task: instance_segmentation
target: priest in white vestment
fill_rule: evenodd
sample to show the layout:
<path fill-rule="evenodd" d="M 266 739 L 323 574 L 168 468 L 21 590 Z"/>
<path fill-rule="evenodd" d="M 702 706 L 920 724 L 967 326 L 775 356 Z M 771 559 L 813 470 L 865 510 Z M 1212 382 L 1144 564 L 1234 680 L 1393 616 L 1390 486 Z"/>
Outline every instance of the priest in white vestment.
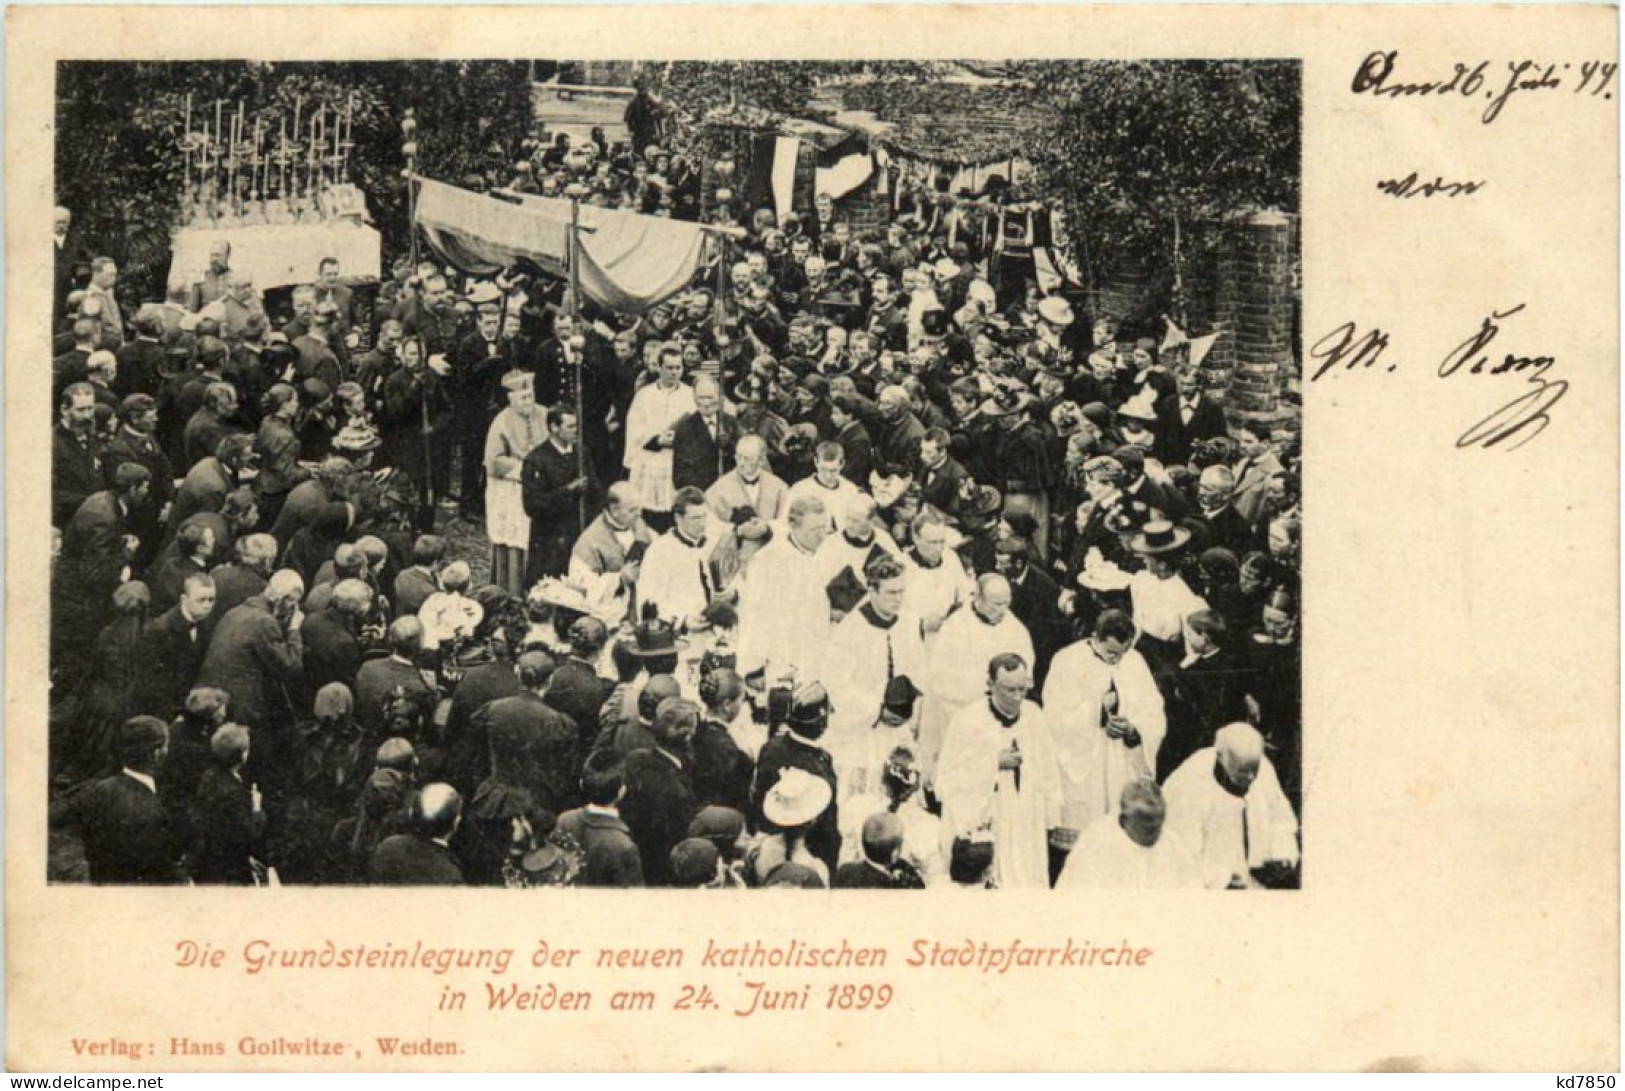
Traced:
<path fill-rule="evenodd" d="M 1253 872 L 1273 866 L 1295 867 L 1299 861 L 1298 820 L 1282 789 L 1259 732 L 1247 723 L 1233 723 L 1219 730 L 1215 746 L 1197 751 L 1169 776 L 1163 788 L 1168 807 L 1168 827 L 1196 855 L 1208 887 L 1248 888 L 1257 885 Z"/>
<path fill-rule="evenodd" d="M 672 530 L 653 539 L 643 558 L 637 588 L 639 602 L 645 606 L 657 604 L 659 615 L 681 631 L 697 631 L 706 627 L 702 615 L 717 593 L 709 562 L 716 541 L 708 532 L 711 519 L 703 493 L 694 487 L 678 491 L 673 504 L 674 524 Z"/>
<path fill-rule="evenodd" d="M 1157 752 L 1166 733 L 1165 702 L 1142 655 L 1132 647 L 1136 629 L 1121 610 L 1103 610 L 1091 636 L 1058 652 L 1052 662 L 1042 698 L 1058 751 L 1066 803 L 1062 826 L 1071 831 L 1083 830 L 1102 817 L 1114 814 L 1123 789 L 1134 781 L 1154 778 Z"/>
<path fill-rule="evenodd" d="M 904 558 L 909 568 L 906 606 L 921 618 L 925 628 L 925 639 L 928 652 L 948 617 L 968 604 L 975 590 L 975 580 L 949 542 L 951 532 L 943 517 L 933 510 L 926 509 L 915 518 L 911 526 L 912 544 Z"/>
<path fill-rule="evenodd" d="M 836 529 L 835 520 L 846 510 L 853 499 L 867 494 L 843 474 L 846 456 L 838 443 L 823 442 L 815 449 L 814 473 L 790 486 L 787 495 L 787 503 L 806 495 L 816 496 L 822 500 L 829 514 L 829 527 L 832 532 Z"/>
<path fill-rule="evenodd" d="M 1099 818 L 1085 830 L 1069 856 L 1056 884 L 1057 889 L 1090 890 L 1154 890 L 1201 889 L 1205 883 L 1196 859 L 1177 836 L 1165 829 L 1166 802 L 1153 781 L 1135 781 L 1126 786 L 1121 794 L 1118 813 Z"/>
<path fill-rule="evenodd" d="M 1025 698 L 1033 686 L 1030 668 L 1020 656 L 999 655 L 982 672 L 988 694 L 982 701 L 965 706 L 950 723 L 942 746 L 935 784 L 949 838 L 991 839 L 993 846 L 992 875 L 1000 889 L 1049 889 L 1049 831 L 1059 825 L 1062 797 L 1058 767 L 1044 711 Z"/>
<path fill-rule="evenodd" d="M 675 438 L 675 424 L 685 414 L 696 411 L 692 388 L 682 382 L 683 364 L 680 350 L 674 345 L 669 345 L 661 351 L 657 381 L 640 389 L 633 398 L 628 412 L 624 464 L 644 514 L 670 512 L 674 493 L 672 448 Z"/>
<path fill-rule="evenodd" d="M 914 716 L 887 715 L 886 694 L 896 679 L 905 678 L 915 687 L 925 682 L 926 663 L 919 619 L 904 608 L 906 581 L 904 566 L 888 553 L 871 562 L 864 573 L 869 592 L 863 602 L 834 627 L 827 654 L 824 681 L 830 695 L 832 709 L 829 727 L 822 741 L 835 760 L 841 799 L 873 790 L 883 763 L 896 747 L 914 743 Z"/>
<path fill-rule="evenodd" d="M 777 536 L 752 559 L 743 577 L 739 606 L 738 669 L 743 676 L 764 668 L 770 681 L 782 678 L 793 669 L 799 681 L 822 680 L 823 659 L 831 630 L 827 562 L 819 553 L 827 534 L 827 513 L 818 499 L 807 496 L 791 506 L 786 534 Z"/>
<path fill-rule="evenodd" d="M 1007 579 L 991 572 L 979 577 L 970 605 L 950 615 L 931 643 L 920 732 L 920 757 L 927 784 L 934 784 L 937 758 L 948 725 L 963 707 L 981 702 L 986 691 L 986 665 L 998 654 L 1016 654 L 1029 664 L 1033 662 L 1033 645 L 1027 629 L 1010 611 L 1012 592 Z"/>

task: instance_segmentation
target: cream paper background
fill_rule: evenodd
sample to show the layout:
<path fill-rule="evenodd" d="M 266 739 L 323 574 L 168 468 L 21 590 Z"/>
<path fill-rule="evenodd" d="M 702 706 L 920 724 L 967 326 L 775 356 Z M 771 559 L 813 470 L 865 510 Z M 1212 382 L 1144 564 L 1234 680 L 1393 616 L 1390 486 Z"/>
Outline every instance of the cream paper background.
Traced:
<path fill-rule="evenodd" d="M 1368 51 L 1400 49 L 1399 79 L 1445 78 L 1455 63 L 1527 59 L 1615 61 L 1616 12 L 1608 7 L 1384 8 L 457 9 L 10 9 L 7 62 L 7 1064 L 30 1070 L 389 1067 L 369 1046 L 376 1035 L 457 1039 L 464 1055 L 393 1063 L 401 1068 L 835 1068 L 1344 1069 L 1410 1063 L 1579 1072 L 1618 1069 L 1617 102 L 1553 92 L 1517 94 L 1494 125 L 1479 124 L 1480 102 L 1351 96 L 1348 83 Z M 101 890 L 43 885 L 49 384 L 45 340 L 51 194 L 53 60 L 91 57 L 220 58 L 439 57 L 1295 57 L 1304 61 L 1305 342 L 1352 318 L 1390 332 L 1396 372 L 1334 376 L 1306 386 L 1306 888 L 1299 893 L 1155 896 L 948 896 L 321 891 L 240 892 Z M 172 945 L 186 937 L 233 949 L 257 935 L 290 945 L 322 941 L 513 945 L 522 961 L 539 940 L 585 948 L 632 942 L 689 947 L 691 968 L 637 973 L 512 971 L 509 979 L 599 991 L 591 1014 L 483 1013 L 476 976 L 465 1013 L 435 1014 L 441 978 L 408 972 L 259 977 L 172 968 Z M 887 971 L 754 973 L 776 983 L 889 980 L 897 997 L 882 1014 L 673 1012 L 669 1006 L 685 982 L 737 997 L 737 975 L 694 968 L 705 938 L 828 941 L 843 936 L 892 949 Z M 1437 378 L 1436 365 L 1489 311 L 1525 302 L 1494 348 L 1553 356 L 1571 387 L 1545 435 L 1519 450 L 1455 450 L 1457 435 L 1519 392 L 1512 379 Z M 901 968 L 912 939 L 1060 942 L 1067 938 L 1156 949 L 1143 969 L 1015 971 L 1005 977 Z M 122 1061 L 75 1056 L 70 1038 L 236 1038 L 327 1036 L 369 1045 L 364 1057 Z M 1390 199 L 1375 184 L 1410 173 L 1490 183 L 1472 198 Z M 603 1001 L 612 987 L 656 990 L 660 1011 L 612 1015 Z"/>

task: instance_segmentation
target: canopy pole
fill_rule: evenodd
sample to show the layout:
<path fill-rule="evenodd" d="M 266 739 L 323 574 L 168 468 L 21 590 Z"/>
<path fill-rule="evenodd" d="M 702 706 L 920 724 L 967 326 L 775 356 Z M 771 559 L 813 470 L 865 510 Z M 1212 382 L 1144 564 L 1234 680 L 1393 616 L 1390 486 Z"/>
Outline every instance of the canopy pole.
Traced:
<path fill-rule="evenodd" d="M 567 270 L 569 278 L 570 310 L 576 335 L 582 339 L 581 349 L 575 354 L 573 392 L 578 431 L 576 447 L 577 455 L 578 477 L 586 478 L 588 474 L 583 406 L 583 365 L 587 343 L 586 332 L 582 325 L 579 267 L 580 255 L 579 224 L 579 200 L 571 197 L 571 216 L 567 250 Z M 578 533 L 584 533 L 587 523 L 587 491 L 584 487 L 578 495 Z"/>

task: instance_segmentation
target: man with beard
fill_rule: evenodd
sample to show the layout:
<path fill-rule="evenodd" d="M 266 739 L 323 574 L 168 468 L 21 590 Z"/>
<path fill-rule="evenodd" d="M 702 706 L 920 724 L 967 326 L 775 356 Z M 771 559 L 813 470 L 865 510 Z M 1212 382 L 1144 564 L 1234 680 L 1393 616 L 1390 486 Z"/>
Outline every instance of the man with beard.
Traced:
<path fill-rule="evenodd" d="M 403 331 L 406 337 L 422 340 L 426 356 L 443 355 L 453 350 L 460 322 L 454 307 L 454 293 L 443 275 L 436 274 L 428 277 L 423 286 L 423 294 L 408 301 L 402 317 Z"/>
<path fill-rule="evenodd" d="M 209 246 L 208 267 L 204 272 L 200 281 L 192 286 L 187 308 L 195 313 L 226 295 L 229 290 L 231 279 L 236 275 L 231 267 L 231 245 L 226 239 L 217 239 Z"/>
<path fill-rule="evenodd" d="M 370 412 L 377 413 L 382 406 L 384 384 L 400 365 L 399 352 L 403 337 L 400 320 L 391 318 L 380 323 L 376 342 L 372 349 L 356 358 L 355 381 L 362 387 Z"/>
<path fill-rule="evenodd" d="M 120 405 L 120 432 L 107 444 L 104 454 L 104 469 L 113 470 L 127 462 L 144 466 L 151 475 L 151 486 L 144 503 L 135 515 L 132 531 L 142 542 L 136 556 L 136 568 L 144 568 L 156 556 L 161 542 L 163 525 L 168 518 L 175 493 L 174 470 L 153 436 L 157 421 L 156 402 L 145 393 L 128 395 Z"/>
<path fill-rule="evenodd" d="M 871 282 L 872 303 L 864 327 L 880 349 L 901 352 L 908 348 L 909 327 L 907 309 L 901 304 L 891 277 L 883 275 L 874 277 Z"/>
<path fill-rule="evenodd" d="M 581 454 L 577 449 L 578 423 L 573 408 L 562 404 L 551 411 L 548 418 L 548 440 L 538 444 L 524 456 L 521 473 L 524 512 L 530 518 L 530 534 L 524 585 L 530 586 L 544 576 L 563 576 L 568 568 L 572 545 L 581 528 L 581 515 L 593 486 L 590 466 L 584 475 Z"/>
<path fill-rule="evenodd" d="M 99 447 L 94 437 L 96 396 L 89 383 L 70 384 L 63 392 L 59 405 L 60 418 L 52 434 L 52 526 L 65 527 L 84 500 L 103 487 L 103 475 Z"/>
<path fill-rule="evenodd" d="M 1202 469 L 1197 481 L 1198 517 L 1208 532 L 1206 540 L 1210 546 L 1227 549 L 1238 557 L 1243 556 L 1257 548 L 1258 536 L 1232 503 L 1235 479 L 1232 471 L 1224 465 L 1213 465 Z"/>
<path fill-rule="evenodd" d="M 232 715 L 236 721 L 260 730 L 259 739 L 266 758 L 272 758 L 277 748 L 269 744 L 275 726 L 292 726 L 286 715 L 292 712 L 290 696 L 303 682 L 303 614 L 299 607 L 304 591 L 304 581 L 293 570 L 285 569 L 274 572 L 262 594 L 254 596 L 225 614 L 219 621 L 199 672 L 197 685 L 224 690 L 232 695 Z"/>

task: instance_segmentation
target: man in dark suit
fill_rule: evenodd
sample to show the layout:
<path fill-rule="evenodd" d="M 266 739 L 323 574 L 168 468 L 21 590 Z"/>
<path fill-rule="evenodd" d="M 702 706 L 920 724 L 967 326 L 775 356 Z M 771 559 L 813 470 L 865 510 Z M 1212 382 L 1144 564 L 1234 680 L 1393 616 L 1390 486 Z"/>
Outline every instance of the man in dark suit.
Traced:
<path fill-rule="evenodd" d="M 686 837 L 688 826 L 699 809 L 691 781 L 692 740 L 701 720 L 699 707 L 679 697 L 662 701 L 651 728 L 655 741 L 654 748 L 633 750 L 624 761 L 626 791 L 621 810 L 643 862 L 645 882 L 651 886 L 669 886 L 672 882 L 670 855 L 674 846 Z"/>
<path fill-rule="evenodd" d="M 581 791 L 586 802 L 582 808 L 567 812 L 559 817 L 557 830 L 573 838 L 582 846 L 586 858 L 580 884 L 590 887 L 627 888 L 645 885 L 640 855 L 630 830 L 620 816 L 618 806 L 624 795 L 624 782 L 620 758 L 605 750 L 589 756 L 581 773 Z"/>
<path fill-rule="evenodd" d="M 1228 435 L 1228 425 L 1222 404 L 1202 390 L 1196 369 L 1183 369 L 1176 374 L 1177 389 L 1176 412 L 1172 422 L 1177 425 L 1170 435 L 1173 446 L 1172 454 L 1175 461 L 1181 463 L 1187 462 L 1196 444 L 1205 440 Z"/>
<path fill-rule="evenodd" d="M 94 435 L 96 402 L 95 393 L 87 382 L 70 384 L 63 392 L 60 402 L 60 418 L 52 433 L 52 525 L 61 528 L 66 526 L 84 500 L 104 487 L 99 445 Z"/>
<path fill-rule="evenodd" d="M 489 743 L 492 765 L 489 781 L 528 792 L 535 805 L 556 814 L 579 804 L 579 774 L 583 747 L 575 723 L 544 700 L 556 666 L 546 651 L 533 650 L 522 653 L 515 666 L 521 693 L 490 702 L 474 716 Z"/>
<path fill-rule="evenodd" d="M 830 421 L 835 429 L 834 442 L 841 447 L 844 458 L 842 475 L 862 489 L 869 488 L 869 476 L 874 464 L 873 444 L 870 435 L 860 416 L 857 395 L 838 394 L 830 400 Z"/>
<path fill-rule="evenodd" d="M 168 730 L 164 722 L 152 716 L 136 716 L 118 728 L 114 747 L 123 769 L 88 788 L 72 802 L 71 811 L 81 835 L 92 884 L 177 884 L 184 879 L 179 863 L 183 847 L 176 828 L 157 795 L 156 777 L 167 749 Z"/>
<path fill-rule="evenodd" d="M 144 674 L 147 695 L 141 707 L 168 720 L 179 715 L 200 669 L 214 629 L 212 619 L 216 598 L 215 582 L 207 575 L 199 573 L 186 577 L 177 604 L 160 615 L 147 631 L 151 656 L 151 669 Z"/>
<path fill-rule="evenodd" d="M 70 385 L 88 382 L 88 361 L 91 354 L 100 348 L 99 340 L 100 324 L 97 319 L 89 317 L 76 318 L 72 328 L 73 347 L 54 357 L 52 362 L 53 390 L 60 394 Z"/>
<path fill-rule="evenodd" d="M 702 376 L 694 381 L 693 392 L 696 410 L 680 418 L 674 427 L 673 454 L 673 483 L 675 488 L 695 487 L 704 490 L 734 466 L 733 451 L 740 434 L 737 419 L 721 412 L 721 393 L 717 381 L 709 376 Z"/>
<path fill-rule="evenodd" d="M 996 545 L 996 570 L 1009 581 L 1011 589 L 1011 613 L 1026 627 L 1033 644 L 1035 685 L 1041 687 L 1053 655 L 1068 642 L 1065 621 L 1059 609 L 1060 590 L 1055 581 L 1031 563 L 1031 547 L 1028 541 L 1018 537 L 1000 539 Z"/>
<path fill-rule="evenodd" d="M 452 427 L 461 459 L 459 494 L 461 515 L 472 521 L 479 519 L 484 511 L 484 490 L 481 480 L 487 430 L 498 408 L 496 402 L 502 376 L 512 366 L 507 348 L 499 338 L 501 317 L 497 303 L 485 303 L 480 306 L 475 330 L 460 339 L 452 356 L 452 369 L 445 382 L 454 405 Z"/>
<path fill-rule="evenodd" d="M 1198 512 L 1193 514 L 1207 530 L 1207 546 L 1227 549 L 1240 558 L 1257 548 L 1258 535 L 1232 503 L 1235 481 L 1234 473 L 1226 466 L 1214 465 L 1202 470 L 1197 482 Z"/>
<path fill-rule="evenodd" d="M 580 617 L 571 624 L 568 634 L 571 647 L 570 655 L 557 667 L 546 695 L 547 704 L 573 719 L 584 743 L 589 743 L 597 737 L 600 728 L 599 711 L 614 689 L 616 683 L 598 675 L 593 665 L 601 654 L 609 636 L 607 628 L 597 617 Z"/>
<path fill-rule="evenodd" d="M 412 565 L 402 570 L 395 579 L 393 589 L 394 616 L 398 618 L 416 616 L 429 596 L 439 591 L 438 570 L 446 551 L 446 541 L 439 536 L 426 534 L 418 537 L 412 546 Z"/>
<path fill-rule="evenodd" d="M 1145 472 L 1146 449 L 1137 445 L 1125 445 L 1117 448 L 1113 456 L 1124 468 L 1123 494 L 1126 500 L 1143 502 L 1148 508 L 1160 511 L 1171 521 L 1177 522 L 1189 512 L 1189 504 L 1185 496 L 1175 487 L 1152 481 Z"/>
<path fill-rule="evenodd" d="M 564 405 L 554 408 L 548 415 L 549 438 L 527 453 L 521 469 L 522 503 L 531 521 L 525 580 L 528 587 L 545 576 L 562 576 L 566 573 L 573 544 L 581 529 L 582 496 L 594 492 L 594 471 L 589 461 L 584 475 L 581 470 L 582 457 L 575 447 L 579 439 L 577 418 L 572 408 Z M 595 503 L 589 494 L 585 504 Z"/>
<path fill-rule="evenodd" d="M 386 725 L 386 705 L 400 689 L 402 695 L 429 705 L 432 701 L 432 695 L 415 661 L 423 648 L 423 625 L 415 615 L 396 616 L 389 628 L 388 637 L 391 653 L 389 657 L 371 660 L 363 664 L 356 677 L 355 690 L 357 720 L 363 726 L 366 746 L 375 747 L 384 740 L 383 731 Z"/>
<path fill-rule="evenodd" d="M 148 487 L 149 475 L 145 467 L 126 463 L 115 472 L 115 487 L 86 497 L 63 529 L 61 551 L 52 581 L 51 622 L 52 667 L 63 677 L 72 677 L 76 667 L 86 657 L 102 627 L 111 619 L 111 599 L 139 545 L 133 536 L 132 514 L 139 510 Z"/>
<path fill-rule="evenodd" d="M 250 436 L 233 434 L 221 441 L 212 457 L 204 458 L 189 470 L 175 496 L 170 521 L 175 527 L 199 511 L 221 511 L 228 494 L 238 487 L 241 469 L 252 461 L 254 441 Z"/>
<path fill-rule="evenodd" d="M 243 770 L 251 750 L 249 730 L 237 724 L 226 724 L 215 731 L 210 740 L 212 767 L 204 773 L 198 785 L 193 812 L 189 858 L 192 877 L 198 884 L 249 885 L 253 882 L 253 858 L 261 854 L 267 824 L 259 788 L 244 780 Z"/>
<path fill-rule="evenodd" d="M 863 859 L 842 864 L 835 874 L 831 887 L 846 889 L 897 889 L 902 887 L 893 869 L 904 840 L 904 833 L 901 821 L 896 814 L 883 810 L 865 820 L 862 830 Z"/>
<path fill-rule="evenodd" d="M 485 733 L 488 722 L 476 715 L 490 703 L 522 692 L 512 661 L 502 653 L 491 661 L 472 667 L 457 683 L 452 693 L 444 736 L 447 753 L 447 779 L 465 795 L 472 796 L 490 771 L 489 745 Z"/>
<path fill-rule="evenodd" d="M 734 670 L 723 668 L 714 671 L 701 682 L 701 693 L 706 703 L 706 714 L 695 735 L 693 745 L 692 781 L 699 804 L 727 807 L 742 812 L 748 810 L 754 766 L 750 758 L 734 741 L 727 727 L 739 713 L 745 698 L 744 682 Z"/>
<path fill-rule="evenodd" d="M 1186 656 L 1168 673 L 1167 732 L 1157 754 L 1156 775 L 1159 783 L 1165 781 L 1190 755 L 1215 743 L 1215 734 L 1222 726 L 1247 719 L 1246 698 L 1248 674 L 1232 646 L 1225 622 L 1216 611 L 1202 609 L 1191 614 L 1187 623 L 1190 635 Z"/>
<path fill-rule="evenodd" d="M 174 471 L 168 459 L 153 437 L 157 422 L 156 402 L 148 394 L 131 394 L 120 405 L 121 428 L 104 448 L 103 471 L 111 475 L 124 462 L 143 465 L 151 475 L 149 491 L 134 520 L 135 534 L 142 541 L 136 556 L 137 567 L 142 568 L 156 557 L 161 544 L 163 522 L 167 517 L 175 494 Z"/>
<path fill-rule="evenodd" d="M 250 599 L 221 617 L 199 670 L 198 685 L 221 689 L 232 695 L 232 719 L 253 728 L 269 728 L 273 722 L 290 718 L 289 694 L 301 684 L 303 676 L 302 614 L 298 607 L 304 591 L 302 579 L 294 572 L 283 568 L 272 575 L 263 594 Z"/>
<path fill-rule="evenodd" d="M 310 615 L 303 626 L 305 646 L 305 678 L 307 691 L 313 694 L 328 683 L 337 682 L 349 686 L 354 685 L 362 664 L 362 648 L 357 634 L 373 604 L 374 595 L 368 584 L 359 579 L 343 579 L 336 584 L 326 607 Z"/>
<path fill-rule="evenodd" d="M 249 599 L 264 593 L 268 579 L 275 569 L 277 541 L 269 534 L 253 534 L 239 538 L 234 545 L 232 560 L 211 570 L 210 575 L 214 582 L 216 594 L 215 617 L 224 617 L 228 612 Z"/>
<path fill-rule="evenodd" d="M 965 468 L 949 454 L 951 438 L 944 430 L 932 429 L 924 435 L 921 445 L 921 469 L 919 473 L 922 503 L 930 505 L 946 515 L 952 516 L 957 512 L 963 487 L 968 474 Z"/>
<path fill-rule="evenodd" d="M 121 397 L 136 394 L 156 395 L 160 383 L 160 368 L 164 360 L 164 350 L 161 340 L 165 328 L 161 312 L 156 307 L 143 307 L 134 318 L 135 339 L 122 346 L 117 353 L 117 370 L 114 389 Z"/>
<path fill-rule="evenodd" d="M 412 805 L 414 832 L 390 836 L 380 843 L 367 865 L 367 880 L 374 884 L 410 886 L 439 885 L 461 885 L 465 882 L 462 867 L 449 846 L 461 823 L 462 799 L 454 788 L 445 783 L 432 783 L 424 787 L 416 796 Z"/>

